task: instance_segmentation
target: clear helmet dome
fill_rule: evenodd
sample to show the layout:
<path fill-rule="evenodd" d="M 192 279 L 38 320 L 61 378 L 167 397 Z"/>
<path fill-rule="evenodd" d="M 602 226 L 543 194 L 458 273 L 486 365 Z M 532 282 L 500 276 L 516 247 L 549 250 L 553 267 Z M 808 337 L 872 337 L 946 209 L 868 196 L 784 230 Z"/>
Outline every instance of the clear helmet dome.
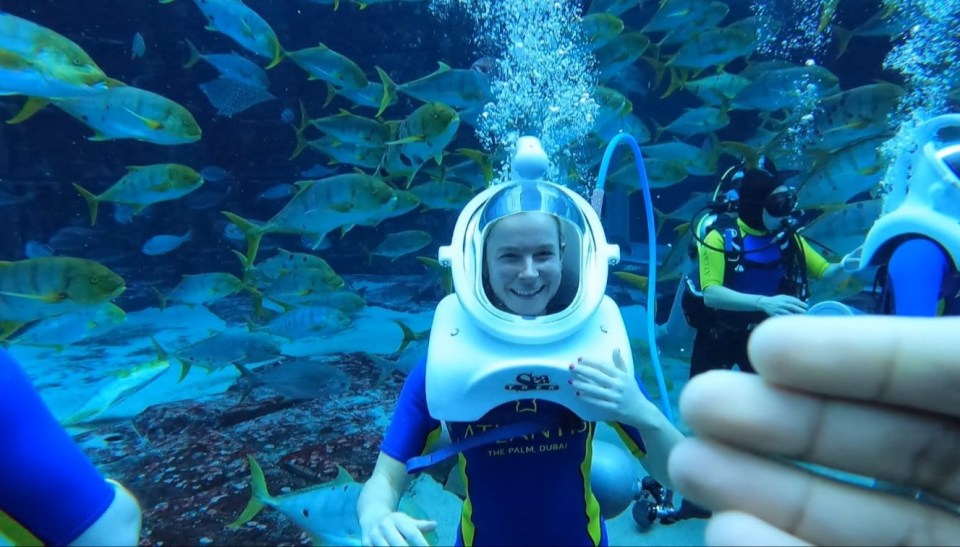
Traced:
<path fill-rule="evenodd" d="M 477 195 L 465 206 L 458 219 L 450 245 L 439 248 L 439 262 L 450 268 L 457 297 L 466 314 L 481 328 L 497 338 L 518 343 L 546 343 L 568 337 L 597 311 L 605 292 L 609 265 L 619 262 L 619 247 L 607 243 L 599 217 L 586 199 L 566 187 L 541 179 L 545 157 L 535 138 L 518 150 L 518 159 L 534 158 L 513 173 L 513 180 L 492 186 Z M 523 275 L 515 273 L 521 264 L 510 265 L 510 261 L 529 261 L 532 255 L 537 263 Z M 520 275 L 520 281 L 505 282 L 502 275 Z M 509 257 L 511 241 L 518 241 L 515 256 Z M 542 307 L 531 301 L 548 296 Z M 529 309 L 522 302 L 531 300 Z M 533 294 L 542 290 L 548 294 Z M 552 251 L 556 257 L 546 256 Z"/>
<path fill-rule="evenodd" d="M 960 219 L 960 114 L 947 114 L 932 118 L 915 129 L 916 149 L 911 152 L 901 152 L 888 172 L 889 191 L 884 197 L 884 213 L 890 213 L 906 203 L 921 203 L 940 213 Z"/>
<path fill-rule="evenodd" d="M 506 184 L 495 192 L 480 212 L 474 237 L 475 261 L 479 269 L 476 289 L 478 301 L 492 313 L 515 314 L 530 318 L 565 311 L 576 298 L 584 268 L 580 259 L 584 251 L 586 221 L 577 204 L 556 185 L 547 182 L 522 180 Z M 515 291 L 525 289 L 535 293 L 526 298 Z M 524 276 L 531 278 L 527 284 L 520 278 Z"/>

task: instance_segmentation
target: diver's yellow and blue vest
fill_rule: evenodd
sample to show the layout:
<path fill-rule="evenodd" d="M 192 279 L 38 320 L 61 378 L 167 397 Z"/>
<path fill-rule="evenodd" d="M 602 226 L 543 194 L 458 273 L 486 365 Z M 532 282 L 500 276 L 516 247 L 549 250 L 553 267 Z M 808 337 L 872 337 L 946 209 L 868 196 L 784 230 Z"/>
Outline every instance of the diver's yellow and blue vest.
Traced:
<path fill-rule="evenodd" d="M 806 262 L 806 255 L 809 251 L 802 239 L 794 233 L 754 234 L 746 230 L 735 214 L 726 213 L 718 216 L 709 228 L 706 239 L 716 242 L 718 233 L 723 243 L 724 264 L 723 275 L 723 286 L 739 292 L 768 296 L 787 294 L 802 299 L 808 296 L 808 280 Z M 689 324 L 696 329 L 708 328 L 722 324 L 729 327 L 746 328 L 765 319 L 766 315 L 761 312 L 741 312 L 715 309 L 706 306 L 703 300 L 701 282 L 701 272 L 699 268 L 688 276 L 681 302 L 684 314 Z M 699 258 L 698 244 L 693 244 L 691 251 L 692 258 Z"/>

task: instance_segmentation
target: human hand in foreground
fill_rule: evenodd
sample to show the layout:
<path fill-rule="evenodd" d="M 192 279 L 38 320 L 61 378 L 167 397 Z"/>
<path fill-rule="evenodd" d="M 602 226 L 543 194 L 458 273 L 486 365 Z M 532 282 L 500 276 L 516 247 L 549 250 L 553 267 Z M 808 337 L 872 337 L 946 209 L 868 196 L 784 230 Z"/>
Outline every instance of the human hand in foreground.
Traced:
<path fill-rule="evenodd" d="M 760 376 L 724 371 L 707 372 L 693 379 L 681 394 L 680 409 L 687 423 L 699 438 L 682 441 L 672 453 L 668 470 L 679 491 L 716 512 L 706 530 L 707 545 L 940 545 L 955 544 L 960 536 L 960 514 L 911 499 L 825 479 L 778 460 L 800 460 L 917 488 L 953 504 L 960 503 L 960 384 L 960 318 L 832 317 L 795 316 L 767 320 L 757 327 L 749 343 L 749 355 Z"/>
<path fill-rule="evenodd" d="M 645 398 L 633 374 L 628 368 L 620 353 L 620 349 L 615 349 L 612 354 L 612 362 L 594 361 L 585 358 L 570 365 L 571 384 L 577 391 L 580 398 L 608 414 L 608 420 L 629 424 L 637 421 L 637 416 L 647 411 L 658 412 L 655 406 Z"/>
<path fill-rule="evenodd" d="M 425 539 L 424 533 L 434 531 L 438 522 L 430 520 L 419 520 L 401 512 L 392 512 L 385 516 L 369 529 L 363 529 L 362 544 L 379 547 L 386 546 L 429 546 L 429 542 Z"/>

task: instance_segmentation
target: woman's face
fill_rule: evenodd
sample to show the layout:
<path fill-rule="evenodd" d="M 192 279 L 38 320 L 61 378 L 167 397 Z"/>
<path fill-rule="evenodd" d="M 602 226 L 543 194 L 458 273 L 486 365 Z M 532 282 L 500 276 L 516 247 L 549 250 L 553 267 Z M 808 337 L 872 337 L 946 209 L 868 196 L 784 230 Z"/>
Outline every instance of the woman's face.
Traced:
<path fill-rule="evenodd" d="M 524 316 L 538 316 L 546 313 L 547 304 L 557 292 L 561 278 L 561 252 L 559 239 L 559 228 L 555 218 L 545 213 L 520 213 L 500 219 L 492 226 L 487 236 L 485 257 L 489 284 L 495 296 L 513 313 Z"/>

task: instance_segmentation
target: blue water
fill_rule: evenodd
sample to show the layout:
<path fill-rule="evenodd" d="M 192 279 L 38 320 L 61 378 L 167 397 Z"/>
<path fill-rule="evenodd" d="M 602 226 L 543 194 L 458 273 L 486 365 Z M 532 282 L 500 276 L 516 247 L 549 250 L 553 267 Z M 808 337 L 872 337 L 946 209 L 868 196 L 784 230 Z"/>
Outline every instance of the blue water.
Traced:
<path fill-rule="evenodd" d="M 328 88 L 287 58 L 268 71 L 270 98 L 230 116 L 221 115 L 200 86 L 217 78 L 217 69 L 204 61 L 186 69 L 190 40 L 203 54 L 235 52 L 264 68 L 267 63 L 221 32 L 204 30 L 205 20 L 194 2 L 6 0 L 0 9 L 48 28 L 78 44 L 112 78 L 166 97 L 189 110 L 204 133 L 198 142 L 169 146 L 129 139 L 90 140 L 91 129 L 51 105 L 17 125 L 0 124 L 1 258 L 15 262 L 43 254 L 89 259 L 122 276 L 127 289 L 112 301 L 127 313 L 125 321 L 108 332 L 59 348 L 10 344 L 58 419 L 65 419 L 123 372 L 157 358 L 150 336 L 172 355 L 218 332 L 241 332 L 266 323 L 250 293 L 242 291 L 202 306 L 162 305 L 157 293 L 169 293 L 185 275 L 219 271 L 245 277 L 236 253 L 247 254 L 247 243 L 221 212 L 265 222 L 291 199 L 278 189 L 273 200 L 261 197 L 269 188 L 356 170 L 312 148 L 292 159 L 302 104 L 311 119 L 334 115 L 342 109 L 372 119 L 377 111 L 336 95 L 328 104 Z M 397 352 L 402 337 L 397 318 L 418 333 L 430 328 L 431 310 L 445 293 L 440 277 L 416 257 L 436 258 L 439 246 L 449 244 L 461 203 L 442 208 L 420 206 L 401 215 L 332 232 L 316 251 L 295 234 L 265 235 L 256 262 L 275 256 L 282 249 L 320 256 L 366 304 L 346 333 L 277 340 L 283 363 L 306 362 L 339 370 L 336 385 L 328 378 L 302 377 L 313 394 L 294 399 L 266 386 L 253 389 L 233 366 L 209 373 L 197 367 L 178 385 L 179 367 L 71 431 L 100 468 L 135 491 L 144 509 L 143 545 L 305 543 L 296 526 L 269 509 L 238 531 L 225 529 L 249 499 L 244 455 L 257 454 L 275 494 L 281 485 L 296 489 L 334 477 L 339 463 L 360 480 L 368 476 L 407 367 L 422 345 Z M 656 47 L 664 32 L 645 33 L 655 43 L 627 67 L 632 78 L 596 80 L 604 67 L 591 64 L 592 52 L 573 31 L 592 2 L 565 2 L 562 14 L 500 27 L 493 23 L 513 2 L 393 1 L 361 6 L 342 0 L 339 9 L 306 0 L 248 0 L 246 4 L 269 23 L 286 52 L 323 44 L 354 62 L 371 82 L 379 83 L 377 66 L 399 85 L 432 73 L 440 63 L 466 70 L 485 57 L 502 60 L 499 73 L 491 75 L 491 99 L 472 112 L 460 111 L 460 129 L 445 147 L 444 169 L 471 164 L 457 149 L 475 149 L 489 157 L 494 176 L 504 172 L 509 145 L 519 132 L 541 133 L 555 162 L 550 175 L 589 196 L 603 150 L 628 115 L 637 117 L 658 140 L 640 139 L 640 148 L 677 141 L 714 151 L 711 166 L 652 189 L 653 205 L 660 212 L 676 211 L 697 194 L 714 191 L 720 174 L 739 161 L 742 149 L 726 145 L 754 141 L 768 120 L 816 112 L 821 99 L 807 96 L 785 112 L 729 109 L 729 123 L 719 129 L 686 135 L 655 131 L 704 102 L 682 87 L 662 99 L 672 80 L 668 60 L 686 41 Z M 882 80 L 903 86 L 909 96 L 923 80 L 884 60 L 905 38 L 859 32 L 882 9 L 879 1 L 842 2 L 822 33 L 785 2 L 751 3 L 730 0 L 728 13 L 715 27 L 724 29 L 758 12 L 758 6 L 804 26 L 787 38 L 791 47 L 764 49 L 725 62 L 723 72 L 755 78 L 762 62 L 814 63 L 837 77 L 838 93 Z M 72 184 L 102 193 L 135 165 L 181 163 L 205 174 L 204 186 L 185 197 L 153 204 L 133 216 L 102 202 L 96 226 L 90 226 L 87 205 Z M 636 256 L 610 269 L 649 275 L 647 220 L 639 185 L 617 195 L 615 179 L 606 190 L 629 204 L 605 208 L 604 225 Z M 663 221 L 657 239 L 657 319 L 667 321 L 678 276 L 678 263 L 663 256 L 681 239 L 675 229 L 691 219 L 683 216 Z M 368 254 L 389 234 L 418 229 L 431 235 L 430 243 L 395 259 Z M 622 93 L 633 109 L 610 114 L 578 101 L 599 83 Z M 620 15 L 625 33 L 640 32 L 659 8 L 656 2 L 632 2 Z M 648 305 L 646 292 L 611 275 L 606 292 L 622 307 Z M 381 120 L 401 122 L 423 103 L 401 91 Z M 144 254 L 143 243 L 156 235 L 184 235 L 191 237 L 164 254 Z M 430 158 L 411 181 L 414 189 L 438 179 L 443 172 Z M 671 359 L 668 372 L 674 402 L 687 374 L 682 360 Z M 939 106 L 956 110 L 960 80 L 946 78 Z M 20 110 L 23 96 L 0 96 L 0 115 L 7 120 Z M 812 158 L 815 141 L 805 141 L 800 122 L 792 123 L 800 157 Z M 719 66 L 679 73 L 690 81 L 718 73 Z M 143 57 L 130 58 L 135 32 L 144 37 Z M 487 184 L 475 174 L 464 180 L 474 194 Z M 620 149 L 611 164 L 631 163 L 627 146 Z M 11 335 L 11 339 L 56 318 L 52 315 Z M 398 363 L 392 371 L 369 355 Z M 628 543 L 635 539 L 618 531 L 613 540 Z M 366 174 L 387 175 L 370 166 L 357 168 Z M 842 52 L 839 35 L 854 31 Z M 807 1 L 803 10 L 820 10 L 820 2 Z M 821 211 L 806 211 L 804 220 L 815 219 Z M 323 135 L 308 127 L 309 140 Z M 388 182 L 402 189 L 402 177 Z"/>

